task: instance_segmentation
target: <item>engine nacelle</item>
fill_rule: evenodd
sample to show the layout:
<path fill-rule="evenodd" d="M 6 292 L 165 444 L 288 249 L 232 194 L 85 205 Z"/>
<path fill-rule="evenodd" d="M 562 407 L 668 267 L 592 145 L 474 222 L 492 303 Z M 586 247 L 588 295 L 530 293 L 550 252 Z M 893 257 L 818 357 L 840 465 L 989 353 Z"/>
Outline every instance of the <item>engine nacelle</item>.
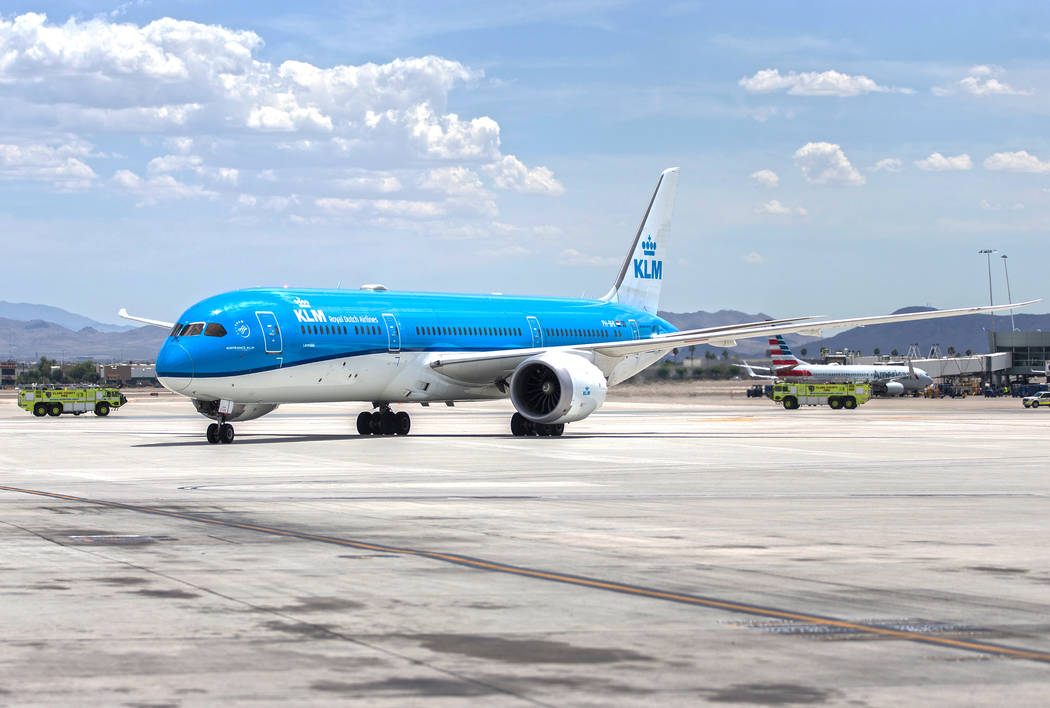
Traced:
<path fill-rule="evenodd" d="M 510 382 L 510 396 L 515 409 L 532 422 L 544 424 L 559 424 L 581 420 L 599 408 L 605 401 L 607 390 L 607 382 L 601 370 L 580 356 L 559 352 L 548 352 L 524 360 L 515 370 Z"/>
<path fill-rule="evenodd" d="M 275 403 L 234 404 L 231 413 L 225 416 L 226 422 L 234 422 L 252 420 L 271 412 L 279 406 Z M 211 400 L 192 399 L 193 404 L 200 414 L 217 421 L 219 417 L 218 410 L 221 401 Z"/>
<path fill-rule="evenodd" d="M 888 381 L 884 383 L 887 395 L 894 396 L 904 395 L 905 389 L 903 384 L 897 381 Z"/>

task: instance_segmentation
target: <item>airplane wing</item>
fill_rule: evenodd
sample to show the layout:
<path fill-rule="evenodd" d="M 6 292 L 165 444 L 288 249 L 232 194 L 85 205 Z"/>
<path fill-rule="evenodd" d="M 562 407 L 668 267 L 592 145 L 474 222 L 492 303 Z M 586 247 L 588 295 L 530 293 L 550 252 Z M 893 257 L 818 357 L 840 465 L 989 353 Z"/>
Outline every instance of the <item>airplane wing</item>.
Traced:
<path fill-rule="evenodd" d="M 1036 300 L 995 306 L 985 306 L 818 321 L 812 316 L 675 332 L 646 339 L 574 344 L 564 346 L 440 355 L 429 362 L 432 368 L 456 380 L 467 383 L 488 384 L 507 378 L 521 362 L 530 357 L 548 351 L 564 351 L 592 358 L 596 355 L 614 357 L 655 352 L 665 352 L 683 346 L 702 344 L 724 347 L 736 346 L 737 340 L 781 334 L 798 333 L 820 337 L 821 330 L 977 314 L 1009 309 L 1017 309 L 1042 301 Z"/>
<path fill-rule="evenodd" d="M 432 359 L 429 365 L 437 371 L 460 382 L 471 384 L 489 384 L 509 377 L 520 363 L 529 357 L 548 351 L 567 351 L 594 358 L 588 351 L 599 344 L 579 344 L 577 345 L 553 346 L 484 352 L 458 353 L 441 354 Z M 808 316 L 774 320 L 770 320 L 692 330 L 686 332 L 697 336 L 706 335 L 714 335 L 725 330 L 763 325 L 791 324 L 813 319 L 820 316 Z M 620 344 L 635 343 L 641 341 L 649 342 L 654 340 L 629 340 Z M 679 345 L 673 344 L 662 349 L 669 351 Z"/>
<path fill-rule="evenodd" d="M 174 327 L 174 323 L 134 316 L 130 315 L 125 308 L 121 308 L 118 313 L 120 317 L 125 319 L 168 329 L 172 329 Z"/>

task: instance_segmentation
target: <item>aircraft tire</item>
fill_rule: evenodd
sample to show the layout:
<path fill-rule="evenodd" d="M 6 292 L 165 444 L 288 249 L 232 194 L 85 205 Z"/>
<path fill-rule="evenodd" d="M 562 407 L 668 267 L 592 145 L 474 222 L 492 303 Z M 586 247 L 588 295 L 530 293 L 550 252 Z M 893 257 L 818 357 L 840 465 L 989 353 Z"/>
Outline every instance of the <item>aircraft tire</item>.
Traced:
<path fill-rule="evenodd" d="M 62 413 L 62 404 L 51 404 L 48 408 L 48 415 L 54 417 L 59 417 Z"/>
<path fill-rule="evenodd" d="M 854 397 L 850 396 L 845 399 L 844 403 L 844 407 L 849 410 L 853 410 L 857 407 L 857 403 Z"/>
<path fill-rule="evenodd" d="M 381 413 L 381 419 L 380 423 L 381 429 L 381 434 L 387 436 L 396 434 L 397 427 L 396 416 L 391 412 Z"/>
<path fill-rule="evenodd" d="M 103 401 L 96 404 L 94 412 L 96 416 L 104 417 L 108 415 L 110 411 L 110 407 L 109 404 Z"/>
<path fill-rule="evenodd" d="M 411 428 L 411 419 L 408 413 L 404 411 L 400 411 L 395 414 L 396 435 L 403 436 L 408 435 Z"/>
<path fill-rule="evenodd" d="M 536 435 L 542 437 L 547 437 L 551 435 L 550 426 L 543 424 L 535 424 L 536 431 Z"/>
<path fill-rule="evenodd" d="M 564 432 L 565 427 L 564 423 L 549 425 L 550 431 L 550 435 L 556 437 L 562 436 Z"/>
<path fill-rule="evenodd" d="M 220 442 L 219 437 L 219 425 L 216 423 L 212 423 L 207 426 L 206 435 L 207 442 L 211 444 L 216 444 Z"/>
<path fill-rule="evenodd" d="M 223 423 L 219 428 L 219 441 L 224 444 L 229 444 L 233 442 L 235 434 L 234 427 L 228 423 Z"/>
<path fill-rule="evenodd" d="M 526 427 L 527 420 L 521 414 L 516 412 L 511 416 L 510 427 L 513 436 L 523 436 L 527 435 Z"/>
<path fill-rule="evenodd" d="M 367 436 L 372 434 L 372 414 L 369 412 L 361 412 L 357 418 L 356 425 L 358 433 L 363 436 Z"/>
<path fill-rule="evenodd" d="M 39 403 L 34 404 L 33 411 L 34 416 L 39 417 L 44 417 L 47 413 L 47 406 L 43 403 L 37 402 Z"/>
<path fill-rule="evenodd" d="M 374 412 L 370 414 L 370 430 L 373 435 L 382 435 L 381 424 L 382 414 L 379 412 Z"/>

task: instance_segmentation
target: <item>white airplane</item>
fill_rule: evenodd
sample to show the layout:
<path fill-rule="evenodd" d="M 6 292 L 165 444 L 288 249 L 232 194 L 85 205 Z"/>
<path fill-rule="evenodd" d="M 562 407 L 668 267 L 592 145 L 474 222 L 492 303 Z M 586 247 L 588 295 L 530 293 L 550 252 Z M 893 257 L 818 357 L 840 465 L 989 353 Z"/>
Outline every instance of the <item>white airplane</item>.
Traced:
<path fill-rule="evenodd" d="M 359 434 L 405 435 L 411 428 L 409 413 L 391 411 L 391 403 L 432 403 L 509 398 L 516 410 L 509 422 L 513 435 L 561 436 L 565 424 L 585 418 L 603 405 L 608 387 L 630 378 L 676 347 L 703 343 L 730 348 L 739 339 L 797 332 L 812 334 L 828 328 L 945 317 L 1022 307 L 1028 303 L 823 321 L 809 316 L 679 332 L 657 314 L 662 281 L 674 268 L 666 258 L 679 169 L 671 168 L 662 173 L 610 291 L 600 299 L 396 292 L 372 284 L 356 291 L 283 288 L 244 289 L 211 297 L 191 306 L 174 322 L 134 317 L 121 310 L 122 317 L 171 329 L 155 362 L 157 375 L 163 386 L 192 400 L 199 413 L 213 420 L 205 434 L 209 443 L 230 443 L 234 437 L 232 422 L 258 418 L 286 402 L 356 401 L 369 404 L 356 418 Z"/>
<path fill-rule="evenodd" d="M 921 391 L 933 383 L 932 378 L 922 369 L 914 368 L 909 360 L 908 365 L 884 364 L 863 365 L 813 364 L 799 359 L 792 353 L 783 336 L 777 335 L 769 340 L 771 347 L 768 352 L 773 358 L 772 367 L 751 366 L 744 361 L 744 368 L 752 378 L 773 379 L 791 379 L 804 377 L 813 382 L 844 383 L 861 381 L 871 383 L 877 391 L 891 395 L 902 395 L 906 392 Z M 754 370 L 770 371 L 769 375 L 756 374 Z"/>

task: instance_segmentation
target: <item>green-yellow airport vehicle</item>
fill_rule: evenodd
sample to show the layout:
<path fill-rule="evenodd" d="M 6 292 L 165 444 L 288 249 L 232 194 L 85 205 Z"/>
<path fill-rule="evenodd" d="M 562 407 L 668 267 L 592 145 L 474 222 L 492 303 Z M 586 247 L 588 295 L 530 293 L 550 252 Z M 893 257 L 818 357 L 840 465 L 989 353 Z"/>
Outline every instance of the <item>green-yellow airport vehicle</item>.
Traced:
<path fill-rule="evenodd" d="M 792 410 L 804 405 L 827 405 L 833 409 L 853 409 L 869 400 L 871 396 L 871 385 L 866 383 L 817 383 L 795 382 L 778 382 L 773 387 L 773 400 L 783 405 L 785 409 Z"/>
<path fill-rule="evenodd" d="M 93 388 L 25 389 L 18 392 L 18 406 L 38 417 L 48 415 L 56 417 L 66 413 L 78 416 L 83 413 L 92 412 L 98 416 L 107 416 L 112 409 L 119 408 L 127 403 L 127 398 L 115 388 Z"/>

